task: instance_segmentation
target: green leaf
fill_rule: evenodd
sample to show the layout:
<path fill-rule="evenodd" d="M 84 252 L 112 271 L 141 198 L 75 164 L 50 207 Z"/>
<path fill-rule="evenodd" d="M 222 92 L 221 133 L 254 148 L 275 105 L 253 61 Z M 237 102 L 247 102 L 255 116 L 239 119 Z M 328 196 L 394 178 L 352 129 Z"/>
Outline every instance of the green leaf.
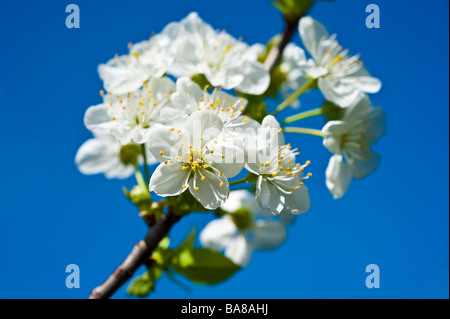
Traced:
<path fill-rule="evenodd" d="M 241 268 L 219 252 L 209 249 L 201 248 L 199 249 L 186 249 L 173 258 L 173 267 L 174 271 L 185 276 L 194 282 L 205 284 L 215 284 L 223 281 L 227 279 Z"/>
<path fill-rule="evenodd" d="M 180 252 L 186 249 L 190 249 L 193 247 L 195 240 L 195 228 L 193 228 L 189 234 L 176 250 L 178 252 Z"/>
<path fill-rule="evenodd" d="M 161 269 L 157 267 L 151 267 L 147 272 L 133 280 L 133 282 L 129 285 L 127 289 L 127 293 L 139 297 L 146 297 L 149 293 L 154 291 L 156 281 L 158 280 L 162 273 Z"/>

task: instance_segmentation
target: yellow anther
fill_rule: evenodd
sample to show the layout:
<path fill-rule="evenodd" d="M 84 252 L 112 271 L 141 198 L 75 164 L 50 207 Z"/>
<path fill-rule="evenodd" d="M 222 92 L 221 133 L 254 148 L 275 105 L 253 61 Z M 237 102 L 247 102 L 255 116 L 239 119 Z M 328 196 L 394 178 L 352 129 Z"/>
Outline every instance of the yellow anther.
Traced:
<path fill-rule="evenodd" d="M 308 173 L 307 176 L 310 177 L 312 176 L 312 173 Z"/>
<path fill-rule="evenodd" d="M 202 176 L 201 179 L 203 181 L 207 178 L 204 176 Z"/>
<path fill-rule="evenodd" d="M 160 151 L 160 156 L 163 156 L 164 155 L 163 151 Z"/>
<path fill-rule="evenodd" d="M 139 101 L 138 105 L 139 104 L 141 106 L 145 105 L 144 104 L 144 102 L 143 101 Z"/>
<path fill-rule="evenodd" d="M 306 161 L 306 163 L 304 164 L 309 165 L 312 163 L 309 161 L 310 160 Z"/>
<path fill-rule="evenodd" d="M 221 187 L 223 187 L 223 183 L 222 182 L 218 185 Z"/>
<path fill-rule="evenodd" d="M 187 188 L 187 186 L 186 185 L 182 185 L 183 188 Z"/>
<path fill-rule="evenodd" d="M 272 174 L 273 177 L 277 176 L 277 173 L 276 172 Z"/>
<path fill-rule="evenodd" d="M 304 184 L 305 183 L 301 182 L 299 184 L 300 187 L 304 186 Z"/>
<path fill-rule="evenodd" d="M 222 176 L 223 174 L 223 172 L 219 172 L 219 176 Z"/>
<path fill-rule="evenodd" d="M 159 104 L 156 102 L 154 102 L 153 105 L 155 107 Z"/>
<path fill-rule="evenodd" d="M 292 174 L 288 171 L 289 172 L 286 172 L 287 177 L 288 176 Z"/>
<path fill-rule="evenodd" d="M 246 119 L 245 117 L 243 120 L 244 123 L 248 121 L 247 117 Z"/>
<path fill-rule="evenodd" d="M 296 166 L 297 167 L 299 167 L 301 165 L 297 163 Z"/>
<path fill-rule="evenodd" d="M 102 90 L 100 90 L 100 95 L 103 96 L 104 96 L 104 91 Z"/>
<path fill-rule="evenodd" d="M 176 129 L 173 128 L 171 128 L 170 131 L 172 132 Z"/>
<path fill-rule="evenodd" d="M 168 164 L 168 160 L 164 160 L 166 161 L 163 163 Z"/>
<path fill-rule="evenodd" d="M 194 187 L 194 190 L 198 191 L 200 189 L 198 187 Z"/>
<path fill-rule="evenodd" d="M 291 188 L 291 192 L 294 192 L 296 189 L 297 188 Z"/>
<path fill-rule="evenodd" d="M 112 120 L 116 120 L 116 117 L 112 117 Z"/>
<path fill-rule="evenodd" d="M 205 169 L 209 168 L 208 167 L 206 164 L 202 167 Z"/>
<path fill-rule="evenodd" d="M 234 116 L 234 114 L 230 114 L 230 118 L 233 118 Z"/>

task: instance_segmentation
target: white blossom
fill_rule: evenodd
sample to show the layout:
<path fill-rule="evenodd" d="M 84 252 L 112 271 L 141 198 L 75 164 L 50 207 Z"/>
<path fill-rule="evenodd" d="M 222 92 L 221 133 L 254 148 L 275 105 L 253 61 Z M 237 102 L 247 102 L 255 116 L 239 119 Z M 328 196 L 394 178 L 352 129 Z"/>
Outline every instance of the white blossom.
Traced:
<path fill-rule="evenodd" d="M 173 58 L 164 46 L 168 43 L 160 36 L 154 36 L 148 41 L 143 41 L 130 47 L 130 54 L 121 56 L 117 56 L 110 60 L 105 64 L 99 65 L 98 72 L 104 83 L 104 88 L 109 92 L 120 95 L 128 92 L 132 92 L 142 87 L 143 83 L 149 79 L 162 77 L 173 63 Z"/>
<path fill-rule="evenodd" d="M 87 128 L 96 134 L 110 134 L 114 136 L 123 144 L 127 144 L 132 141 L 139 144 L 147 142 L 149 138 L 150 130 L 153 126 L 161 123 L 160 113 L 162 109 L 171 107 L 170 96 L 175 91 L 175 84 L 169 78 L 153 78 L 144 87 L 136 91 L 122 95 L 104 94 L 102 104 L 90 107 L 86 112 L 84 121 Z"/>
<path fill-rule="evenodd" d="M 244 164 L 242 151 L 231 144 L 227 143 L 220 138 L 223 130 L 223 123 L 217 114 L 207 111 L 196 111 L 189 117 L 184 125 L 178 128 L 162 126 L 152 129 L 152 137 L 149 142 L 150 151 L 161 164 L 157 168 L 152 176 L 150 183 L 150 190 L 161 196 L 173 196 L 181 194 L 188 189 L 201 205 L 208 209 L 215 209 L 225 202 L 229 194 L 229 186 L 228 179 L 238 174 L 242 169 Z"/>
<path fill-rule="evenodd" d="M 219 219 L 210 222 L 202 231 L 200 235 L 200 240 L 203 246 L 211 248 L 220 251 L 224 250 L 227 257 L 237 264 L 243 266 L 247 265 L 254 249 L 266 250 L 278 247 L 286 238 L 286 230 L 282 223 L 278 222 L 273 219 L 268 219 L 264 213 L 258 206 L 254 197 L 251 193 L 245 190 L 239 190 L 231 192 L 229 199 L 220 207 L 228 213 Z"/>
<path fill-rule="evenodd" d="M 197 13 L 191 13 L 183 20 L 169 24 L 160 35 L 167 39 L 170 44 L 168 48 L 170 54 L 175 60 L 168 72 L 177 77 L 185 76 L 190 77 L 197 74 L 203 74 L 213 86 L 221 86 L 225 89 L 235 89 L 245 93 L 257 95 L 264 93 L 270 84 L 270 75 L 257 60 L 258 56 L 259 46 L 254 48 L 224 32 L 217 31 L 200 19 Z"/>
<path fill-rule="evenodd" d="M 124 163 L 124 156 L 135 156 L 135 154 L 127 154 L 124 152 L 135 151 L 140 151 L 140 146 L 136 145 L 121 145 L 112 135 L 101 135 L 85 141 L 76 153 L 75 161 L 80 171 L 84 174 L 89 175 L 102 173 L 108 178 L 116 178 L 121 179 L 128 178 L 136 170 L 132 163 Z M 148 164 L 154 163 L 155 159 L 147 153 Z M 137 159 L 138 163 L 142 163 L 142 156 L 139 154 Z"/>
<path fill-rule="evenodd" d="M 296 162 L 296 156 L 300 154 L 297 149 L 293 149 L 289 144 L 284 144 L 284 138 L 280 125 L 273 116 L 270 115 L 265 117 L 259 130 L 257 136 L 250 136 L 246 144 L 246 168 L 252 173 L 258 176 L 256 187 L 256 199 L 261 208 L 269 210 L 273 214 L 277 215 L 284 211 L 294 214 L 302 214 L 309 210 L 310 206 L 310 200 L 308 190 L 303 181 L 311 176 L 310 172 L 306 177 L 303 173 L 305 167 L 309 165 L 309 161 L 302 165 Z"/>
<path fill-rule="evenodd" d="M 384 116 L 381 108 L 372 107 L 371 103 L 366 94 L 360 96 L 360 100 L 347 108 L 341 121 L 329 121 L 321 131 L 325 136 L 323 142 L 324 146 L 331 152 L 335 154 L 330 160 L 326 173 L 326 183 L 328 188 L 335 198 L 339 198 L 343 196 L 348 189 L 352 177 L 357 178 L 363 178 L 377 167 L 380 161 L 379 156 L 372 152 L 370 148 L 373 141 L 383 134 L 385 129 Z"/>
<path fill-rule="evenodd" d="M 318 85 L 326 99 L 342 107 L 347 107 L 357 100 L 361 92 L 370 93 L 375 93 L 379 91 L 381 87 L 381 83 L 378 79 L 371 77 L 359 59 L 359 55 L 348 57 L 349 51 L 342 48 L 336 40 L 336 35 L 329 35 L 324 26 L 309 16 L 301 19 L 299 25 L 299 30 L 301 38 L 306 49 L 311 54 L 312 58 L 299 63 L 299 65 L 307 74 L 311 78 L 318 79 Z"/>

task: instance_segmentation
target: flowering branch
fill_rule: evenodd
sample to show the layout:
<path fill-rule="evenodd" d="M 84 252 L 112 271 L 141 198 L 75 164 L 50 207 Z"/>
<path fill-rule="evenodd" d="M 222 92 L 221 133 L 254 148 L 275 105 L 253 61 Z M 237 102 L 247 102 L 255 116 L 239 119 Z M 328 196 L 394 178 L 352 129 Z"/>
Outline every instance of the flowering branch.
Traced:
<path fill-rule="evenodd" d="M 136 244 L 131 252 L 125 260 L 112 274 L 103 284 L 92 290 L 89 299 L 106 299 L 112 296 L 115 291 L 131 278 L 134 273 L 141 265 L 145 264 L 148 258 L 157 247 L 159 243 L 168 233 L 172 227 L 182 216 L 175 215 L 172 207 L 169 207 L 169 210 L 165 217 L 154 225 L 145 238 Z"/>

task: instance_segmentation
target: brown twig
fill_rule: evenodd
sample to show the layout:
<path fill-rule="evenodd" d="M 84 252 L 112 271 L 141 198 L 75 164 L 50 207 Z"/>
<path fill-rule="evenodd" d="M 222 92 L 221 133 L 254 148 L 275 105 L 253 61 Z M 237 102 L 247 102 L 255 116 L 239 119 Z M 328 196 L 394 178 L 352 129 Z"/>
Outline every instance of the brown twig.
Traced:
<path fill-rule="evenodd" d="M 171 228 L 181 217 L 174 214 L 173 208 L 169 207 L 169 211 L 161 220 L 154 224 L 154 225 L 144 239 L 138 242 L 125 260 L 110 276 L 103 284 L 92 290 L 89 299 L 104 299 L 108 298 L 129 279 L 130 279 L 138 267 L 146 263 L 149 257 L 157 247 L 159 243 L 168 233 Z"/>
<path fill-rule="evenodd" d="M 264 63 L 265 69 L 271 73 L 280 61 L 282 57 L 283 52 L 285 48 L 290 41 L 294 34 L 297 29 L 300 18 L 299 19 L 291 20 L 284 16 L 285 24 L 285 28 L 283 32 L 281 40 L 278 46 L 274 46 L 269 53 Z"/>

